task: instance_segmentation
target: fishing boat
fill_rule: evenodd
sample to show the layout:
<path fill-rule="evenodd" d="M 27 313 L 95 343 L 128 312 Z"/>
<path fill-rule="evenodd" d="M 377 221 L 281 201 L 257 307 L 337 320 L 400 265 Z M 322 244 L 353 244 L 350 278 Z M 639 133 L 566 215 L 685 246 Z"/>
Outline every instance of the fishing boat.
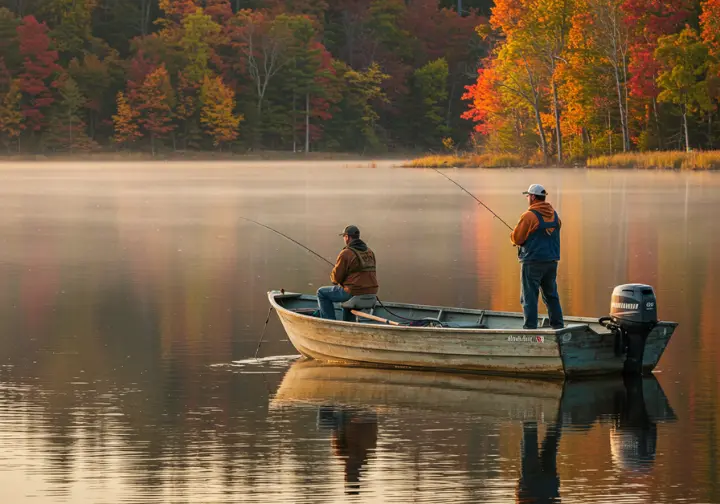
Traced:
<path fill-rule="evenodd" d="M 601 318 L 565 317 L 565 327 L 552 329 L 547 317 L 541 317 L 538 329 L 523 329 L 522 313 L 384 302 L 372 297 L 336 305 L 336 320 L 321 319 L 313 313 L 317 306 L 317 296 L 283 291 L 268 291 L 269 302 L 276 311 L 292 344 L 305 357 L 327 362 L 361 363 L 380 366 L 547 377 L 559 379 L 618 373 L 648 374 L 655 368 L 677 326 L 676 322 L 658 321 L 655 295 L 652 287 L 640 284 L 627 284 L 614 288 L 610 316 Z"/>

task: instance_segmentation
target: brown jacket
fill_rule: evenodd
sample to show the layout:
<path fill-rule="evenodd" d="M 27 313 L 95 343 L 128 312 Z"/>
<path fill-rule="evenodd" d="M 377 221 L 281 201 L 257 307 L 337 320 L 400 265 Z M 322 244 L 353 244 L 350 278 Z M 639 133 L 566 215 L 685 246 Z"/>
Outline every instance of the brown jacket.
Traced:
<path fill-rule="evenodd" d="M 522 214 L 518 222 L 510 236 L 512 243 L 519 246 L 524 244 L 527 240 L 530 234 L 536 230 L 539 226 L 538 219 L 532 210 L 538 211 L 542 215 L 544 222 L 552 222 L 554 219 L 554 210 L 550 203 L 545 202 L 537 202 L 531 205 L 527 211 Z M 561 226 L 561 222 L 558 218 L 559 230 Z"/>
<path fill-rule="evenodd" d="M 360 271 L 362 267 L 357 255 L 351 248 L 370 254 L 373 270 L 375 265 L 375 257 L 373 253 L 362 240 L 357 239 L 350 242 L 347 247 L 343 249 L 337 257 L 336 264 L 331 273 L 331 280 L 333 284 L 341 285 L 349 295 L 377 294 L 378 290 L 377 276 L 375 271 Z"/>

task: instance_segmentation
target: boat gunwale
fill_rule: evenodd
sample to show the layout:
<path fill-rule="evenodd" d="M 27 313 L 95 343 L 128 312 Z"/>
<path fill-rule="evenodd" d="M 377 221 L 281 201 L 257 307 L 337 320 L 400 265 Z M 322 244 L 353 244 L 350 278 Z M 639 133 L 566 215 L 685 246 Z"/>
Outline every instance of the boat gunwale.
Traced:
<path fill-rule="evenodd" d="M 503 334 L 520 331 L 524 334 L 540 333 L 545 335 L 549 333 L 556 334 L 562 334 L 580 329 L 590 328 L 588 323 L 577 324 L 559 329 L 546 328 L 530 329 L 504 329 L 448 327 L 437 327 L 394 325 L 371 321 L 360 323 L 360 322 L 324 319 L 317 318 L 310 315 L 293 311 L 278 304 L 272 295 L 274 291 L 270 291 L 269 296 L 271 304 L 276 310 L 297 318 L 310 320 L 322 323 L 350 327 L 367 327 L 406 331 L 437 332 L 449 332 L 491 334 Z M 421 309 L 446 309 L 456 311 L 450 307 L 440 307 L 382 302 L 386 306 L 393 308 L 404 308 L 411 307 Z M 457 309 L 459 314 L 461 310 L 465 310 L 464 314 L 474 314 L 483 310 Z M 483 311 L 485 315 L 496 315 L 502 312 Z M 305 294 L 301 294 L 297 297 L 306 296 Z"/>
<path fill-rule="evenodd" d="M 307 314 L 299 313 L 278 304 L 277 299 L 287 298 L 294 299 L 298 298 L 307 301 L 317 301 L 317 297 L 305 294 L 276 291 L 268 291 L 268 297 L 272 307 L 297 318 L 319 321 L 327 324 L 351 327 L 364 326 L 381 327 L 385 329 L 428 332 L 447 332 L 493 334 L 519 333 L 524 334 L 548 334 L 559 335 L 580 330 L 586 329 L 600 335 L 613 334 L 610 330 L 598 332 L 589 325 L 598 325 L 598 319 L 589 317 L 565 317 L 565 321 L 573 323 L 561 329 L 544 328 L 530 329 L 519 328 L 515 329 L 468 328 L 456 327 L 432 327 L 397 325 L 385 324 L 377 322 L 360 322 L 324 319 L 320 319 Z M 522 313 L 439 306 L 389 302 L 383 302 L 383 305 L 393 308 L 414 309 L 433 311 L 445 310 L 462 314 L 522 318 Z M 655 327 L 677 327 L 679 323 L 668 321 L 659 321 Z"/>

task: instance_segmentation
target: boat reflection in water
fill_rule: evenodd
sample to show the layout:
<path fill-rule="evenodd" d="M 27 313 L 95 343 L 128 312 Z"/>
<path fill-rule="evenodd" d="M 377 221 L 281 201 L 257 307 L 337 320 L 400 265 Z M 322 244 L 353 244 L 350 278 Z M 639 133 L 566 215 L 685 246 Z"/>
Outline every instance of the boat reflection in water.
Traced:
<path fill-rule="evenodd" d="M 424 411 L 449 415 L 470 415 L 474 425 L 486 423 L 496 427 L 511 424 L 522 424 L 519 468 L 515 488 L 517 503 L 559 502 L 560 486 L 557 458 L 562 437 L 565 432 L 584 433 L 600 422 L 610 426 L 610 449 L 613 467 L 620 471 L 644 474 L 654 465 L 658 423 L 674 421 L 676 417 L 656 377 L 612 378 L 575 382 L 561 382 L 323 364 L 313 360 L 301 360 L 292 365 L 285 376 L 271 404 L 271 409 L 317 408 L 318 428 L 330 432 L 333 452 L 344 464 L 346 493 L 358 493 L 364 475 L 370 470 L 378 444 L 378 420 L 407 412 L 417 415 Z M 585 438 L 581 436 L 572 441 L 582 443 Z M 568 459 L 564 464 L 580 462 Z"/>

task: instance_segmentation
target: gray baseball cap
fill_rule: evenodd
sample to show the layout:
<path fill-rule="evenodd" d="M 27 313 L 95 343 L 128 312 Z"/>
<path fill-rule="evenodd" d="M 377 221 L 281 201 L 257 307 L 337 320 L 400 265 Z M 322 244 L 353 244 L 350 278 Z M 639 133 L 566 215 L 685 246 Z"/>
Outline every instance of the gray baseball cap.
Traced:
<path fill-rule="evenodd" d="M 544 196 L 548 194 L 547 192 L 542 185 L 538 184 L 533 184 L 529 186 L 528 190 L 523 192 L 524 195 L 529 195 Z"/>
<path fill-rule="evenodd" d="M 338 235 L 341 236 L 348 235 L 352 236 L 359 235 L 360 231 L 358 227 L 354 225 L 349 225 L 344 228 L 343 232 Z"/>

